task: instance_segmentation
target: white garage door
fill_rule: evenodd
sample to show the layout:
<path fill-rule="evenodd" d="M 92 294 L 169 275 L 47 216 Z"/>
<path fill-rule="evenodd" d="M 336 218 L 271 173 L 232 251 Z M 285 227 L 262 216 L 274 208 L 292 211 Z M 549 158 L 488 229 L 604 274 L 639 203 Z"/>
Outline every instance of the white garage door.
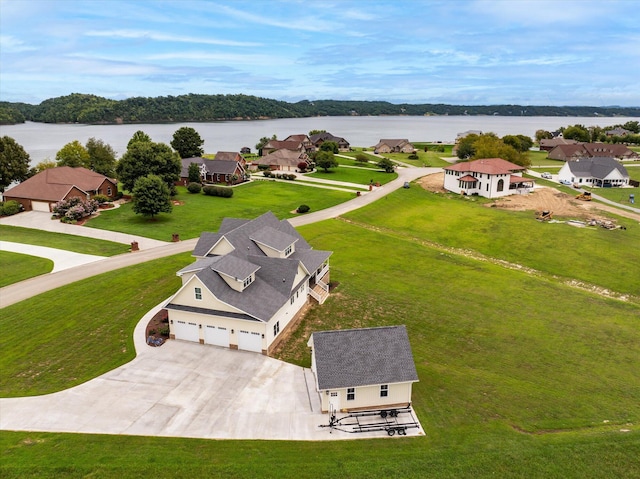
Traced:
<path fill-rule="evenodd" d="M 33 210 L 35 211 L 39 211 L 50 212 L 49 203 L 47 202 L 36 201 L 32 201 L 31 204 Z"/>
<path fill-rule="evenodd" d="M 245 331 L 240 330 L 238 338 L 238 349 L 243 350 L 258 352 L 262 352 L 262 338 L 260 333 Z"/>
<path fill-rule="evenodd" d="M 229 330 L 226 328 L 207 325 L 205 328 L 205 335 L 204 340 L 206 344 L 209 344 L 226 347 L 229 347 Z"/>
<path fill-rule="evenodd" d="M 199 335 L 198 326 L 196 323 L 181 321 L 176 321 L 174 325 L 175 337 L 177 339 L 196 342 L 199 342 Z"/>

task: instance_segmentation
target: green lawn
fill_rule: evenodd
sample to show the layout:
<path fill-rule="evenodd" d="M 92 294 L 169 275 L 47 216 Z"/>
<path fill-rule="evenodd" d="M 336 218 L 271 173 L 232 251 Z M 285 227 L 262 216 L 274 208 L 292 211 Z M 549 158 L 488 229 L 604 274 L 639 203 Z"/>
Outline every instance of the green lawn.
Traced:
<path fill-rule="evenodd" d="M 282 359 L 309 367 L 308 335 L 316 330 L 406 324 L 420 381 L 414 386 L 413 405 L 425 430 L 425 437 L 331 442 L 220 441 L 168 438 L 5 432 L 0 435 L 2 477 L 248 477 L 308 478 L 328 475 L 344 477 L 451 478 L 517 477 L 526 478 L 640 477 L 640 355 L 639 302 L 613 300 L 564 284 L 564 278 L 582 279 L 619 291 L 640 290 L 636 267 L 625 277 L 619 266 L 640 264 L 638 227 L 622 231 L 589 230 L 535 222 L 529 213 L 504 212 L 473 202 L 412 188 L 398 191 L 372 205 L 337 219 L 301 227 L 300 232 L 316 249 L 333 250 L 331 278 L 336 287 L 324 306 L 313 306 L 287 342 Z M 140 316 L 180 287 L 174 272 L 192 260 L 186 253 L 64 287 L 1 310 L 0 395 L 39 394 L 71 386 L 131 359 L 131 333 Z M 472 259 L 476 252 L 536 268 L 540 273 L 507 268 L 493 261 Z M 93 295 L 97 283 L 110 295 Z M 85 321 L 84 311 L 92 309 L 91 321 Z"/>
<path fill-rule="evenodd" d="M 307 173 L 305 176 L 322 179 L 348 182 L 363 185 L 363 188 L 367 188 L 371 181 L 375 183 L 385 184 L 397 178 L 397 173 L 389 173 L 379 170 L 374 170 L 367 168 L 336 167 L 326 172 L 320 169 L 313 173 Z"/>
<path fill-rule="evenodd" d="M 0 397 L 44 394 L 77 385 L 127 362 L 135 356 L 132 333 L 137 322 L 151 308 L 174 293 L 180 287 L 180 280 L 174 273 L 191 261 L 190 254 L 184 254 L 133 266 L 117 274 L 111 272 L 50 291 L 28 300 L 3 308 L 0 323 L 3 333 L 0 339 L 0 372 Z"/>
<path fill-rule="evenodd" d="M 114 231 L 118 231 L 170 242 L 173 233 L 179 233 L 181 240 L 197 237 L 204 231 L 216 231 L 224 217 L 253 218 L 269 210 L 282 219 L 296 216 L 295 209 L 302 204 L 306 204 L 315 211 L 339 204 L 353 198 L 354 193 L 312 187 L 301 184 L 270 181 L 256 181 L 234 188 L 233 198 L 223 198 L 187 193 L 185 188 L 178 187 L 179 194 L 173 199 L 185 203 L 174 207 L 172 214 L 160 214 L 153 221 L 133 213 L 131 202 L 117 209 L 103 211 L 100 216 L 89 221 L 85 226 Z"/>
<path fill-rule="evenodd" d="M 637 187 L 633 188 L 585 188 L 594 194 L 598 195 L 618 203 L 639 208 L 640 206 L 640 188 Z M 631 205 L 629 199 L 630 194 L 635 195 L 635 204 Z"/>
<path fill-rule="evenodd" d="M 0 238 L 5 241 L 43 246 L 70 251 L 78 253 L 102 256 L 112 256 L 128 252 L 130 247 L 129 245 L 117 243 L 109 241 L 46 231 L 5 225 L 0 225 Z"/>
<path fill-rule="evenodd" d="M 37 276 L 51 272 L 54 265 L 53 261 L 43 258 L 6 251 L 0 251 L 0 270 L 2 273 L 0 276 L 0 288 Z"/>

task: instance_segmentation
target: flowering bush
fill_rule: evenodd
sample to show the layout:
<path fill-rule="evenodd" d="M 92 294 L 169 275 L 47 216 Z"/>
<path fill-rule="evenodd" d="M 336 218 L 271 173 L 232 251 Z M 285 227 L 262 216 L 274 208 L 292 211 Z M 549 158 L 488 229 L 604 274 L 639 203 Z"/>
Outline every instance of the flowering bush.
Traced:
<path fill-rule="evenodd" d="M 53 210 L 54 214 L 58 216 L 63 222 L 72 222 L 77 221 L 86 216 L 89 216 L 97 210 L 99 205 L 98 201 L 91 199 L 83 202 L 80 198 L 74 197 L 67 200 L 60 201 L 54 205 Z"/>

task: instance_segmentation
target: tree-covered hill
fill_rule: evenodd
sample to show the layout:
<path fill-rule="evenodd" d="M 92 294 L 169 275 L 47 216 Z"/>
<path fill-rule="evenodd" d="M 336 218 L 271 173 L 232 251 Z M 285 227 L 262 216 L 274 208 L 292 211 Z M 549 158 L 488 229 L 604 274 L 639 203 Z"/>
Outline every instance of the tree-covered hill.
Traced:
<path fill-rule="evenodd" d="M 112 100 L 94 95 L 74 93 L 66 96 L 49 99 L 37 105 L 18 103 L 0 102 L 0 124 L 11 124 L 29 121 L 52 123 L 73 123 L 96 124 L 127 123 L 194 122 L 224 120 L 237 120 L 356 115 L 367 116 L 393 115 L 474 115 L 527 116 L 581 116 L 586 117 L 611 116 L 640 117 L 640 107 L 525 106 L 517 105 L 499 105 L 475 106 L 436 104 L 396 104 L 380 101 L 339 101 L 335 100 L 303 101 L 293 103 L 247 95 L 213 95 L 193 94 L 150 98 L 136 97 L 123 100 Z"/>

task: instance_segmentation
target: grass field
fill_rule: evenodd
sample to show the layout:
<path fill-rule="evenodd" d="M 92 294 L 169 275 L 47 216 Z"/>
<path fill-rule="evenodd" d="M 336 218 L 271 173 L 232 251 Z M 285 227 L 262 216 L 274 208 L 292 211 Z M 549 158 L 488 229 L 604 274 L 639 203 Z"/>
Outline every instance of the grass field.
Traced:
<path fill-rule="evenodd" d="M 0 276 L 0 288 L 37 276 L 51 272 L 54 266 L 53 261 L 46 259 L 12 252 L 0 251 L 0 270 L 2 273 Z"/>
<path fill-rule="evenodd" d="M 315 211 L 339 204 L 354 197 L 355 193 L 326 189 L 315 188 L 301 184 L 270 181 L 257 181 L 234 188 L 233 198 L 212 197 L 201 194 L 189 194 L 184 187 L 178 187 L 179 194 L 173 199 L 184 203 L 179 206 L 175 206 L 172 214 L 160 214 L 153 221 L 133 213 L 131 203 L 126 204 L 117 209 L 105 210 L 100 216 L 89 221 L 86 225 L 91 227 L 143 236 L 164 241 L 170 241 L 174 233 L 179 234 L 182 240 L 197 237 L 204 231 L 216 231 L 224 217 L 253 218 L 269 210 L 282 219 L 295 216 L 295 209 L 302 204 L 306 204 Z"/>
<path fill-rule="evenodd" d="M 513 477 L 524 478 L 581 478 L 640 477 L 640 339 L 638 302 L 614 300 L 565 284 L 565 278 L 582 279 L 617 291 L 640 290 L 637 268 L 621 279 L 619 264 L 639 265 L 637 227 L 624 231 L 588 230 L 538 223 L 528 215 L 487 208 L 473 202 L 411 188 L 398 191 L 372 205 L 344 217 L 299 228 L 314 248 L 333 251 L 331 278 L 338 285 L 323 307 L 313 306 L 284 348 L 283 359 L 308 367 L 310 359 L 306 341 L 312 330 L 406 324 L 420 380 L 414 387 L 413 404 L 427 435 L 419 438 L 343 441 L 333 443 L 205 440 L 115 436 L 3 432 L 0 436 L 3 477 L 269 477 L 300 478 L 333 475 L 342 477 L 453 478 Z M 179 287 L 174 272 L 192 259 L 186 253 L 128 269 L 126 276 L 112 273 L 95 278 L 110 296 L 95 295 L 90 305 L 81 299 L 90 285 L 77 283 L 1 310 L 1 395 L 34 394 L 63 388 L 129 360 L 131 353 L 130 335 L 139 316 Z M 539 272 L 506 267 L 491 257 L 533 267 Z M 89 307 L 95 312 L 90 321 L 82 322 Z M 130 291 L 135 283 L 136 301 L 130 301 Z"/>
<path fill-rule="evenodd" d="M 322 179 L 347 182 L 359 184 L 366 188 L 371 182 L 376 183 L 385 184 L 397 178 L 397 173 L 387 173 L 383 171 L 358 167 L 354 168 L 346 167 L 338 167 L 325 172 L 320 169 L 312 173 L 305 174 L 305 176 Z"/>
<path fill-rule="evenodd" d="M 5 241 L 43 246 L 70 251 L 78 253 L 102 256 L 112 256 L 125 253 L 129 251 L 130 246 L 109 241 L 46 231 L 5 225 L 0 225 L 0 237 Z"/>

